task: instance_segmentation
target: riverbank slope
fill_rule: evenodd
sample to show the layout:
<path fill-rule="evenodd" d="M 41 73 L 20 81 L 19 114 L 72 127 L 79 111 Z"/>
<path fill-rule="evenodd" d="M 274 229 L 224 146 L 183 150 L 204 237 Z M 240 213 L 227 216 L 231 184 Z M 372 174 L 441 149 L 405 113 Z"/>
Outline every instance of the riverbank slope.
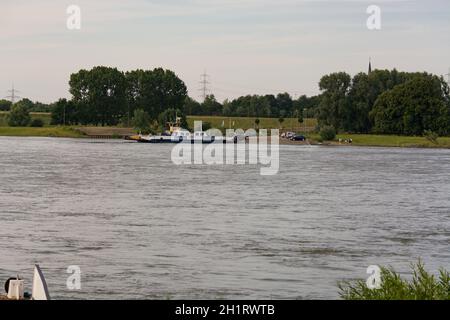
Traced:
<path fill-rule="evenodd" d="M 319 134 L 308 134 L 309 143 L 316 145 L 335 146 L 343 146 L 347 145 L 360 146 L 383 147 L 425 148 L 446 148 L 450 149 L 450 137 L 439 137 L 436 144 L 423 137 L 415 137 L 388 135 L 354 134 L 344 134 L 338 135 L 335 141 L 321 142 Z M 107 136 L 115 138 L 121 138 L 125 135 L 131 135 L 133 131 L 129 128 L 125 128 L 97 127 L 93 128 L 87 127 L 83 128 L 71 127 L 45 127 L 41 128 L 21 127 L 0 127 L 0 136 L 33 137 L 54 137 L 77 138 L 98 138 L 103 136 Z M 284 139 L 280 139 L 280 144 L 297 144 L 302 145 L 302 142 L 293 142 Z M 344 142 L 352 138 L 352 144 Z M 343 142 L 339 142 L 340 138 Z"/>
<path fill-rule="evenodd" d="M 28 137 L 48 137 L 81 138 L 86 136 L 83 133 L 71 127 L 44 127 L 40 128 L 26 127 L 0 127 L 0 136 Z"/>
<path fill-rule="evenodd" d="M 438 138 L 436 143 L 428 140 L 424 137 L 415 137 L 405 136 L 387 135 L 363 134 L 339 134 L 334 142 L 324 142 L 325 145 L 331 145 L 335 146 L 346 145 L 350 145 L 344 140 L 353 140 L 351 145 L 356 146 L 383 147 L 392 147 L 415 148 L 450 148 L 450 137 L 442 137 Z M 311 139 L 319 142 L 319 135 L 311 135 Z M 340 138 L 343 142 L 338 142 Z"/>

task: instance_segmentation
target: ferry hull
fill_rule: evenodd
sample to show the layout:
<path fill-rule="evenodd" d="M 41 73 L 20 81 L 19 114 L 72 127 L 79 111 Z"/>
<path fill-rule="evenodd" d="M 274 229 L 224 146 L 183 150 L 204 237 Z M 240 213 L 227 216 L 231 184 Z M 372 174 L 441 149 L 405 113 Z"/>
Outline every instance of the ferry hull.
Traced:
<path fill-rule="evenodd" d="M 142 138 L 137 141 L 141 143 L 160 144 L 170 144 L 189 143 L 193 144 L 195 143 L 210 144 L 215 142 L 215 138 L 209 139 L 202 139 L 204 140 L 196 139 L 183 139 L 183 137 L 171 137 L 159 136 L 161 137 L 158 137 Z"/>

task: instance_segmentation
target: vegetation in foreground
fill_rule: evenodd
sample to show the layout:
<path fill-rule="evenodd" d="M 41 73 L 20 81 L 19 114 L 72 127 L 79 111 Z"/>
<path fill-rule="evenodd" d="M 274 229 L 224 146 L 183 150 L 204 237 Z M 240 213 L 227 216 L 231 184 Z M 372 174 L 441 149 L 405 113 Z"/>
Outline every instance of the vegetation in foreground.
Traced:
<path fill-rule="evenodd" d="M 342 282 L 338 284 L 340 297 L 346 300 L 450 300 L 450 273 L 444 269 L 440 269 L 438 277 L 426 271 L 423 263 L 420 262 L 412 266 L 412 279 L 409 281 L 404 279 L 391 268 L 381 267 L 381 285 L 380 289 L 369 289 L 365 280 L 359 280 L 355 282 Z"/>

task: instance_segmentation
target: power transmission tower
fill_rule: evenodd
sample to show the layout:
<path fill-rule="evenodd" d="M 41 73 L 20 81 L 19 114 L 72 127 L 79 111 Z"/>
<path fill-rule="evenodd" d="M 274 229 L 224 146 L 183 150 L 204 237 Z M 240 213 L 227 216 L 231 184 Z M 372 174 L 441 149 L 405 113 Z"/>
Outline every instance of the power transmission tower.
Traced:
<path fill-rule="evenodd" d="M 201 79 L 200 83 L 202 87 L 200 88 L 201 94 L 202 92 L 201 96 L 204 102 L 209 92 L 208 86 L 210 83 L 209 79 L 209 75 L 205 72 L 201 75 Z"/>
<path fill-rule="evenodd" d="M 10 94 L 4 98 L 9 98 L 11 100 L 12 104 L 14 104 L 16 100 L 17 99 L 19 99 L 22 98 L 17 95 L 18 92 L 21 92 L 19 91 L 14 88 L 14 84 L 13 83 L 12 88 L 13 89 L 6 91 Z"/>

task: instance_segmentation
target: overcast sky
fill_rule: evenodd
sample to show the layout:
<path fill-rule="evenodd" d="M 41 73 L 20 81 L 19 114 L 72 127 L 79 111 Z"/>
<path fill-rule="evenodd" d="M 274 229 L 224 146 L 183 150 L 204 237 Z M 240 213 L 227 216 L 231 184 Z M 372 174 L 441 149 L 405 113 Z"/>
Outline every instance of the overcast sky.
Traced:
<path fill-rule="evenodd" d="M 346 71 L 352 74 L 367 70 L 369 55 L 375 68 L 395 68 L 406 71 L 426 71 L 441 75 L 447 73 L 450 66 L 450 0 L 395 0 L 375 1 L 353 0 L 166 0 L 1 0 L 0 5 L 0 99 L 13 84 L 21 91 L 21 96 L 44 102 L 51 102 L 61 97 L 69 97 L 68 80 L 71 73 L 98 65 L 113 66 L 125 71 L 139 68 L 148 69 L 160 66 L 174 70 L 186 83 L 191 96 L 199 100 L 200 76 L 204 70 L 211 76 L 211 91 L 221 100 L 247 94 L 261 94 L 285 91 L 295 95 L 318 93 L 318 81 L 323 74 L 338 71 Z M 366 28 L 367 6 L 378 4 L 382 10 L 382 30 L 372 32 Z M 78 5 L 82 11 L 82 29 L 70 32 L 66 26 L 66 8 L 72 4 Z"/>

